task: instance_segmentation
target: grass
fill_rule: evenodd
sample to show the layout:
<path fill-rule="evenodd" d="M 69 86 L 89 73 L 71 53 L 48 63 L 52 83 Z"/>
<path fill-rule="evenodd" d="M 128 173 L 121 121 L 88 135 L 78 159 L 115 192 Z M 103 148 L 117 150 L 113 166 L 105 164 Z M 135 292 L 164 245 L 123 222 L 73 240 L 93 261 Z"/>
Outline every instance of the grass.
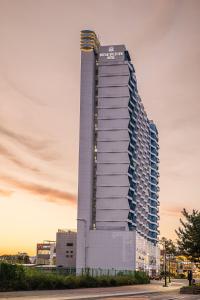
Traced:
<path fill-rule="evenodd" d="M 120 286 L 124 285 L 145 284 L 150 282 L 148 276 L 143 272 L 130 272 L 130 274 L 122 274 L 121 272 L 116 275 L 105 275 L 97 276 L 93 277 L 89 275 L 82 275 L 77 276 L 73 275 L 69 275 L 67 276 L 59 274 L 42 272 L 32 268 L 25 268 L 19 265 L 13 265 L 6 263 L 0 263 L 0 291 L 32 290 L 42 290 L 65 289 L 85 288 L 94 287 L 99 287 Z"/>

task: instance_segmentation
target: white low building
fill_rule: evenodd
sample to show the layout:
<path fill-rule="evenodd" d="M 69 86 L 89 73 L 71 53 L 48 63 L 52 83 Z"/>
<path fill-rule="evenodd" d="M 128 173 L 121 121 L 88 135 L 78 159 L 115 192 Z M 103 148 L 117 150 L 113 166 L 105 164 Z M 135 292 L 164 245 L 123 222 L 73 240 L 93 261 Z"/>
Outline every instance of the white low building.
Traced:
<path fill-rule="evenodd" d="M 56 266 L 58 267 L 71 268 L 75 268 L 76 266 L 76 241 L 77 235 L 76 231 L 59 229 L 57 233 L 56 234 Z"/>

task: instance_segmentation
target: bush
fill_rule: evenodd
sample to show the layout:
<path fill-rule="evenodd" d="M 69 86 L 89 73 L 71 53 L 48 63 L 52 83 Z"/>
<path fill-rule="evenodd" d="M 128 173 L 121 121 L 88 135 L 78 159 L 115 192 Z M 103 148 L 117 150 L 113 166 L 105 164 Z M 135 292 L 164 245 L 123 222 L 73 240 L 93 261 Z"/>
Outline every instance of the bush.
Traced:
<path fill-rule="evenodd" d="M 0 266 L 0 291 L 9 290 L 7 291 L 11 290 L 24 289 L 25 278 L 25 276 L 26 278 L 24 269 L 22 266 L 14 265 L 6 263 L 1 263 Z"/>
<path fill-rule="evenodd" d="M 44 272 L 31 268 L 26 269 L 19 265 L 13 265 L 6 263 L 0 263 L 0 291 L 23 290 L 42 290 L 47 289 L 51 290 L 56 289 L 67 289 L 95 287 L 101 287 L 116 286 L 138 284 L 142 284 L 149 283 L 149 277 L 145 273 L 141 272 L 130 272 L 124 275 L 122 271 L 115 275 L 117 276 L 111 275 L 92 276 L 88 273 L 82 276 L 68 275 L 59 274 L 48 272 Z"/>
<path fill-rule="evenodd" d="M 179 274 L 178 274 L 174 277 L 177 279 L 186 279 L 187 277 L 187 275 L 183 273 Z"/>

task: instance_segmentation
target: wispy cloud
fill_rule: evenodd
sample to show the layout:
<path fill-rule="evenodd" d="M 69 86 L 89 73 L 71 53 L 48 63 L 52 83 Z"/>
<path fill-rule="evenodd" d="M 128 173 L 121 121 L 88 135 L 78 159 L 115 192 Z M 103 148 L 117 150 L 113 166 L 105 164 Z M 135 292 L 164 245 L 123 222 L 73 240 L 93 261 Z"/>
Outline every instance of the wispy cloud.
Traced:
<path fill-rule="evenodd" d="M 183 207 L 181 206 L 168 206 L 170 207 L 165 207 L 161 208 L 162 215 L 174 216 L 176 217 L 180 216 L 181 212 L 183 209 Z"/>
<path fill-rule="evenodd" d="M 58 154 L 54 152 L 49 150 L 49 148 L 51 145 L 52 141 L 47 140 L 43 139 L 35 139 L 28 136 L 14 131 L 1 125 L 0 126 L 0 134 L 2 134 L 16 142 L 23 145 L 24 146 L 34 155 L 40 158 L 40 159 L 48 161 L 57 160 L 58 156 Z"/>
<path fill-rule="evenodd" d="M 8 149 L 2 145 L 0 145 L 0 155 L 4 156 L 6 158 L 11 161 L 16 165 L 19 167 L 33 172 L 40 173 L 40 169 L 39 169 L 35 167 L 33 167 L 29 164 L 16 157 L 17 156 Z"/>
<path fill-rule="evenodd" d="M 76 195 L 66 191 L 49 187 L 39 184 L 31 182 L 23 181 L 13 177 L 5 175 L 0 175 L 0 181 L 5 182 L 5 183 L 10 185 L 12 188 L 16 188 L 30 193 L 34 195 L 41 196 L 44 200 L 55 203 L 60 204 L 68 204 L 66 203 L 75 204 L 76 202 Z"/>
<path fill-rule="evenodd" d="M 37 105 L 42 106 L 46 106 L 48 105 L 41 100 L 41 99 L 34 97 L 31 95 L 27 94 L 27 92 L 26 92 L 22 89 L 17 86 L 14 82 L 15 81 L 13 81 L 4 74 L 2 74 L 2 79 L 7 83 L 10 88 L 11 89 L 13 90 L 22 97 L 29 101 L 30 102 Z"/>
<path fill-rule="evenodd" d="M 7 197 L 11 196 L 13 192 L 14 191 L 0 189 L 0 196 Z"/>

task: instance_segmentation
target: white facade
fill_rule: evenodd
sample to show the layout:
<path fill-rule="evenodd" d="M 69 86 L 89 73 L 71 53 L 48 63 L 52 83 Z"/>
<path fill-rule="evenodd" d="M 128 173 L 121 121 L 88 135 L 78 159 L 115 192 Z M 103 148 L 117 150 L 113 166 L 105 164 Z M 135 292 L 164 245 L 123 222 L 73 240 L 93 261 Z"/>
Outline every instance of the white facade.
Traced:
<path fill-rule="evenodd" d="M 76 266 L 76 242 L 77 234 L 75 231 L 67 230 L 62 230 L 60 228 L 56 234 L 56 266 L 58 267 L 71 268 L 75 268 Z"/>

